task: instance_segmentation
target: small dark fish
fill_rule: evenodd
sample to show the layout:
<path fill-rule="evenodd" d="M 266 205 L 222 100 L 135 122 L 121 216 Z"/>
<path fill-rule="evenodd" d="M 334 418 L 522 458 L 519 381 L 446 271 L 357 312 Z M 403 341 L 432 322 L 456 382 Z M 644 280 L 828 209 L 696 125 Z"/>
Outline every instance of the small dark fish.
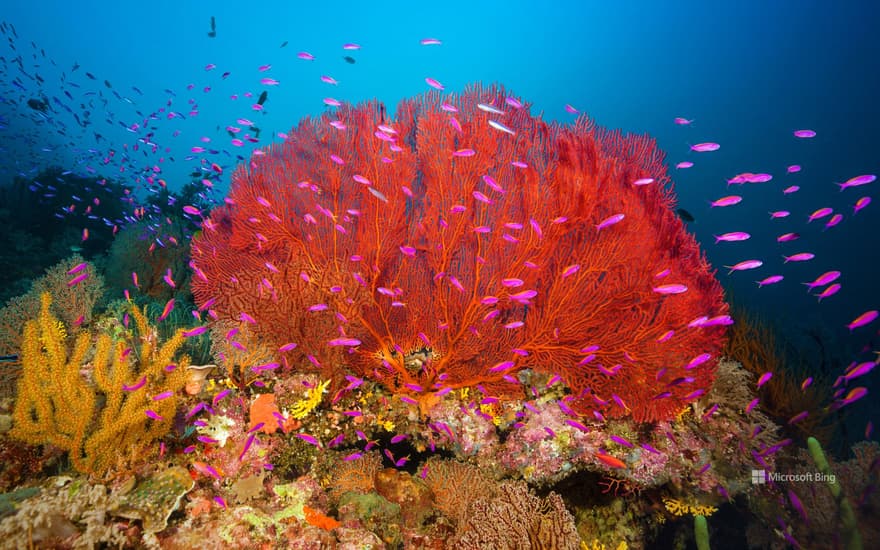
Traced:
<path fill-rule="evenodd" d="M 349 56 L 344 56 L 343 58 L 347 63 L 351 64 L 355 64 L 356 62 L 356 61 L 353 57 Z"/>
<path fill-rule="evenodd" d="M 92 80 L 96 80 L 96 77 L 90 73 L 88 72 L 85 73 L 88 78 Z"/>
<path fill-rule="evenodd" d="M 264 103 L 267 99 L 268 93 L 267 91 L 263 91 L 260 95 L 256 104 L 263 105 Z"/>
<path fill-rule="evenodd" d="M 80 65 L 76 62 L 75 62 L 71 70 L 71 72 L 73 72 L 80 68 Z"/>
<path fill-rule="evenodd" d="M 281 45 L 280 48 L 283 48 L 287 46 L 288 45 L 288 41 L 284 41 Z"/>
<path fill-rule="evenodd" d="M 35 110 L 43 113 L 47 112 L 49 106 L 47 101 L 40 101 L 42 100 L 32 98 L 27 101 L 27 105 L 31 108 Z"/>
<path fill-rule="evenodd" d="M 677 208 L 676 213 L 683 221 L 688 223 L 690 222 L 694 222 L 695 220 L 694 216 L 687 210 L 682 208 Z"/>
<path fill-rule="evenodd" d="M 210 24 L 211 28 L 211 31 L 207 33 L 209 37 L 214 38 L 216 37 L 216 24 L 215 17 L 211 15 L 211 20 Z"/>
<path fill-rule="evenodd" d="M 113 88 L 112 87 L 111 83 L 107 80 L 104 80 L 104 82 L 105 86 L 109 89 Z"/>

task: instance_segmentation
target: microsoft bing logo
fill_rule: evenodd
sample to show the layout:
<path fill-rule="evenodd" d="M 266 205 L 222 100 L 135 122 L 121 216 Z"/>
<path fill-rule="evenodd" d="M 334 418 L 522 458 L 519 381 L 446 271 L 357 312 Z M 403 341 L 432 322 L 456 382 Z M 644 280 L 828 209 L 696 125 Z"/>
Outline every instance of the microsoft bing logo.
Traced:
<path fill-rule="evenodd" d="M 767 479 L 766 471 L 762 469 L 758 470 L 751 470 L 751 480 L 752 484 L 756 485 L 761 484 L 766 484 Z"/>

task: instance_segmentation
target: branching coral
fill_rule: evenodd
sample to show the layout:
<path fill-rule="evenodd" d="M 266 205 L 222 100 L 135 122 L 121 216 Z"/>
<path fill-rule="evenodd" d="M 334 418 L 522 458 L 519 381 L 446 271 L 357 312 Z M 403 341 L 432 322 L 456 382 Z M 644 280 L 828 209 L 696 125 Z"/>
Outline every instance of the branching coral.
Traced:
<path fill-rule="evenodd" d="M 526 484 L 521 482 L 507 482 L 500 484 L 496 497 L 476 500 L 469 508 L 468 517 L 448 547 L 463 550 L 468 549 L 479 550 L 490 548 L 501 550 L 532 549 L 577 550 L 580 544 L 573 518 L 566 509 L 560 496 L 554 492 L 542 499 L 532 495 Z"/>
<path fill-rule="evenodd" d="M 134 307 L 131 312 L 141 336 L 134 352 L 121 341 L 114 342 L 108 335 L 99 335 L 95 343 L 89 331 L 80 331 L 69 350 L 63 326 L 50 311 L 51 296 L 43 293 L 39 318 L 26 324 L 22 348 L 23 369 L 13 415 L 14 425 L 11 435 L 31 444 L 51 444 L 70 452 L 71 463 L 78 471 L 103 474 L 114 464 L 121 452 L 154 450 L 152 444 L 168 432 L 176 409 L 179 391 L 185 383 L 185 370 L 189 360 L 184 355 L 175 364 L 175 356 L 184 339 L 182 331 L 160 346 L 142 311 Z"/>
<path fill-rule="evenodd" d="M 695 241 L 675 215 L 662 156 L 651 139 L 607 131 L 582 118 L 572 128 L 548 124 L 533 116 L 502 89 L 474 86 L 459 96 L 431 94 L 401 103 L 396 121 L 386 120 L 382 105 L 342 106 L 334 113 L 347 129 L 330 126 L 331 116 L 302 122 L 286 142 L 265 151 L 235 172 L 228 204 L 213 211 L 192 243 L 194 296 L 222 320 L 246 320 L 295 368 L 317 371 L 339 384 L 347 366 L 399 393 L 410 394 L 478 386 L 497 398 L 521 395 L 522 388 L 509 375 L 528 367 L 561 376 L 576 397 L 569 406 L 585 415 L 594 411 L 646 421 L 670 418 L 711 386 L 727 318 L 721 288 Z M 515 138 L 492 128 L 488 105 L 503 115 Z"/>
<path fill-rule="evenodd" d="M 465 520 L 470 504 L 479 499 L 488 499 L 494 497 L 497 487 L 495 481 L 488 477 L 476 466 L 458 461 L 432 457 L 425 464 L 425 482 L 434 494 L 434 506 L 447 517 L 458 522 Z"/>

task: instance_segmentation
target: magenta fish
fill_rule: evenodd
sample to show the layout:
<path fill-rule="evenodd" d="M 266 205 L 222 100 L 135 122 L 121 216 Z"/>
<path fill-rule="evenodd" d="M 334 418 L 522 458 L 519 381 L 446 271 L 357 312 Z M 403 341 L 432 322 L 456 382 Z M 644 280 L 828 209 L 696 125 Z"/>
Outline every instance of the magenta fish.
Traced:
<path fill-rule="evenodd" d="M 870 310 L 860 315 L 846 326 L 850 331 L 855 329 L 866 325 L 874 321 L 880 314 L 877 310 Z"/>
<path fill-rule="evenodd" d="M 853 215 L 854 215 L 869 205 L 871 201 L 871 197 L 865 196 L 857 200 L 853 207 Z"/>
<path fill-rule="evenodd" d="M 695 357 L 684 367 L 686 370 L 690 370 L 700 365 L 705 363 L 711 359 L 711 354 L 707 353 L 703 353 Z"/>
<path fill-rule="evenodd" d="M 820 293 L 816 295 L 818 297 L 818 301 L 821 302 L 822 299 L 829 297 L 835 294 L 841 289 L 841 285 L 839 283 L 835 283 L 830 285 L 826 288 Z"/>
<path fill-rule="evenodd" d="M 846 381 L 851 381 L 851 380 L 867 374 L 872 371 L 877 364 L 873 361 L 867 361 L 854 366 L 845 373 L 843 377 Z"/>
<path fill-rule="evenodd" d="M 789 242 L 800 238 L 800 235 L 798 233 L 790 232 L 781 235 L 776 238 L 777 242 L 781 243 L 784 242 Z"/>
<path fill-rule="evenodd" d="M 683 161 L 676 164 L 676 168 L 679 169 L 683 169 L 690 168 L 694 166 L 694 163 L 689 161 Z"/>
<path fill-rule="evenodd" d="M 751 260 L 745 260 L 737 263 L 732 266 L 722 266 L 730 270 L 729 274 L 731 274 L 735 271 L 739 271 L 755 269 L 761 267 L 764 263 L 760 260 L 753 259 Z"/>
<path fill-rule="evenodd" d="M 208 326 L 200 326 L 194 328 L 190 330 L 184 331 L 182 333 L 183 337 L 191 337 L 198 336 L 204 333 L 208 330 Z"/>
<path fill-rule="evenodd" d="M 624 219 L 625 215 L 621 213 L 622 214 L 617 214 L 609 217 L 602 221 L 596 226 L 597 230 L 601 230 L 610 226 L 616 224 Z"/>
<path fill-rule="evenodd" d="M 686 292 L 688 289 L 688 287 L 682 284 L 668 284 L 664 285 L 657 286 L 652 288 L 653 292 L 666 295 L 673 294 L 678 294 Z"/>
<path fill-rule="evenodd" d="M 445 86 L 435 79 L 433 78 L 427 77 L 426 79 L 425 77 L 425 82 L 431 87 L 441 91 L 445 89 Z"/>
<path fill-rule="evenodd" d="M 718 199 L 709 203 L 711 207 L 724 207 L 734 205 L 739 203 L 742 201 L 742 197 L 737 195 L 730 195 Z"/>
<path fill-rule="evenodd" d="M 818 209 L 811 214 L 808 218 L 808 223 L 821 218 L 829 216 L 833 213 L 833 209 L 829 207 L 824 207 Z"/>
<path fill-rule="evenodd" d="M 87 272 L 82 272 L 77 275 L 72 279 L 67 282 L 67 288 L 71 288 L 75 286 L 81 282 L 89 278 L 90 274 Z"/>
<path fill-rule="evenodd" d="M 801 252 L 803 253 L 798 253 L 788 256 L 783 255 L 784 263 L 793 262 L 797 262 L 808 261 L 816 257 L 813 253 L 805 252 Z"/>
<path fill-rule="evenodd" d="M 800 190 L 800 187 L 796 185 L 792 185 L 783 189 L 783 194 L 791 194 L 796 192 Z"/>
<path fill-rule="evenodd" d="M 840 192 L 850 187 L 856 187 L 868 184 L 874 182 L 877 178 L 877 176 L 872 174 L 867 174 L 865 175 L 860 175 L 849 179 L 843 183 L 836 183 L 840 188 Z"/>
<path fill-rule="evenodd" d="M 808 287 L 808 292 L 812 290 L 817 287 L 828 285 L 838 279 L 841 275 L 841 271 L 828 271 L 817 277 L 814 281 L 807 283 L 801 283 Z"/>
<path fill-rule="evenodd" d="M 313 436 L 309 434 L 303 433 L 298 433 L 294 435 L 300 439 L 307 443 L 315 446 L 320 448 L 320 442 Z"/>
<path fill-rule="evenodd" d="M 811 138 L 817 135 L 815 131 L 810 129 L 800 129 L 793 132 L 794 136 L 800 138 Z"/>
<path fill-rule="evenodd" d="M 849 391 L 845 397 L 840 401 L 840 407 L 848 405 L 866 396 L 869 391 L 864 387 L 856 387 Z"/>
<path fill-rule="evenodd" d="M 832 215 L 830 219 L 825 223 L 825 229 L 828 229 L 837 225 L 843 220 L 843 215 L 839 213 L 835 213 L 837 214 Z"/>
<path fill-rule="evenodd" d="M 769 213 L 772 220 L 773 219 L 784 218 L 789 216 L 791 212 L 783 210 L 779 210 L 781 211 L 774 211 Z"/>
<path fill-rule="evenodd" d="M 755 281 L 758 285 L 758 289 L 766 285 L 772 285 L 777 283 L 786 278 L 781 275 L 770 275 L 769 277 L 765 277 L 759 281 Z"/>
<path fill-rule="evenodd" d="M 715 151 L 720 149 L 720 144 L 712 142 L 703 142 L 690 146 L 690 150 L 697 152 L 708 152 Z"/>
<path fill-rule="evenodd" d="M 733 232 L 724 233 L 720 235 L 714 235 L 716 240 L 716 244 L 723 241 L 726 242 L 735 242 L 748 240 L 751 236 L 748 232 L 737 231 Z"/>

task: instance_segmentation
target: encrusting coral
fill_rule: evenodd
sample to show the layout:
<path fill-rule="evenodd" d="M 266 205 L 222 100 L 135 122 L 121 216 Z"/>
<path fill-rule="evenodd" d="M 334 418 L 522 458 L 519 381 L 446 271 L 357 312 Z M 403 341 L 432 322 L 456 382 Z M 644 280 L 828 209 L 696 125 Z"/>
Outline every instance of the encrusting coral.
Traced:
<path fill-rule="evenodd" d="M 47 292 L 41 296 L 42 304 L 39 317 L 26 324 L 22 347 L 22 369 L 13 416 L 14 426 L 10 433 L 13 437 L 32 444 L 51 444 L 69 452 L 72 464 L 78 471 L 102 475 L 107 472 L 122 452 L 144 452 L 169 431 L 178 401 L 178 391 L 184 386 L 189 359 L 184 355 L 175 364 L 175 356 L 184 339 L 182 330 L 162 345 L 157 343 L 154 330 L 148 324 L 142 311 L 133 307 L 131 313 L 138 330 L 138 342 L 129 347 L 126 342 L 112 340 L 108 335 L 100 334 L 95 342 L 89 331 L 80 331 L 69 350 L 65 328 L 50 311 L 51 296 Z"/>

